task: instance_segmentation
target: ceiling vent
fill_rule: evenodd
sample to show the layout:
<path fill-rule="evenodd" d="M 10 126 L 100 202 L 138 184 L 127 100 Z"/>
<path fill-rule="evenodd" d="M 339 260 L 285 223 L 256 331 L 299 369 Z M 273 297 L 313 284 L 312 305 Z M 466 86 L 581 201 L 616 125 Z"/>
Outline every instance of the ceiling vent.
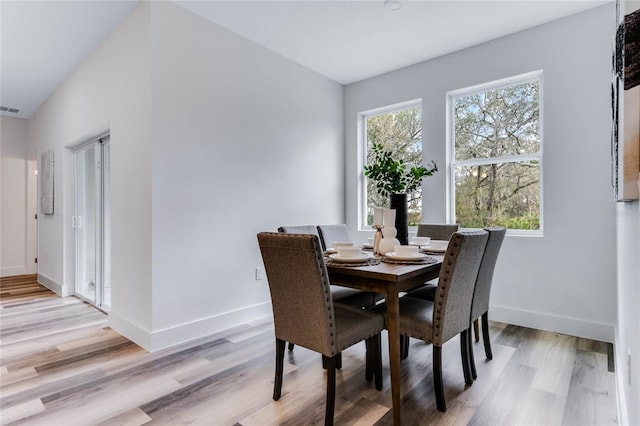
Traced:
<path fill-rule="evenodd" d="M 19 109 L 2 106 L 0 106 L 0 111 L 5 112 L 14 113 L 18 113 L 19 111 Z"/>

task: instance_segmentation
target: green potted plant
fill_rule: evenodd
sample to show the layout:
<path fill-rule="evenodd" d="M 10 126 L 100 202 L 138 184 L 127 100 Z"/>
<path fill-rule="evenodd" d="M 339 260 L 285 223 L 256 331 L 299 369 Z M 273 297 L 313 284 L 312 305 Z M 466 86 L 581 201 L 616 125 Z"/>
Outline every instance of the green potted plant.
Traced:
<path fill-rule="evenodd" d="M 422 180 L 425 176 L 431 176 L 438 170 L 437 165 L 433 160 L 426 166 L 411 165 L 407 171 L 408 165 L 401 159 L 395 160 L 392 151 L 385 149 L 382 145 L 373 143 L 372 147 L 373 159 L 370 163 L 364 166 L 364 175 L 372 181 L 380 195 L 390 198 L 390 208 L 396 209 L 396 228 L 398 232 L 397 238 L 403 244 L 408 244 L 407 209 L 407 194 L 416 190 L 420 187 Z"/>

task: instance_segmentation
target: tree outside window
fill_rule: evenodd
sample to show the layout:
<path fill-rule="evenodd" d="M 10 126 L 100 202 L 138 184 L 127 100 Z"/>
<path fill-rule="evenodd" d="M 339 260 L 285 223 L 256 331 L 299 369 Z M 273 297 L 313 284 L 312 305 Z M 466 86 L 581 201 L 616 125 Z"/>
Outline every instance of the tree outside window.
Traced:
<path fill-rule="evenodd" d="M 420 166 L 422 162 L 422 110 L 420 104 L 382 113 L 363 113 L 364 127 L 365 164 L 369 164 L 374 156 L 372 149 L 374 144 L 380 144 L 386 150 L 390 150 L 394 153 L 393 158 L 399 160 L 403 160 L 408 169 L 412 166 Z M 365 225 L 373 225 L 373 207 L 389 207 L 389 199 L 378 194 L 374 185 L 366 184 L 365 178 L 366 196 L 366 204 L 363 209 L 365 216 L 364 221 Z M 408 194 L 408 224 L 413 227 L 420 222 L 422 215 L 422 194 L 420 188 Z"/>
<path fill-rule="evenodd" d="M 453 120 L 452 195 L 453 220 L 463 227 L 476 228 L 491 226 L 503 226 L 513 230 L 539 231 L 541 227 L 540 200 L 541 196 L 540 77 L 540 72 L 535 77 L 500 85 L 464 93 L 458 92 L 450 98 Z"/>

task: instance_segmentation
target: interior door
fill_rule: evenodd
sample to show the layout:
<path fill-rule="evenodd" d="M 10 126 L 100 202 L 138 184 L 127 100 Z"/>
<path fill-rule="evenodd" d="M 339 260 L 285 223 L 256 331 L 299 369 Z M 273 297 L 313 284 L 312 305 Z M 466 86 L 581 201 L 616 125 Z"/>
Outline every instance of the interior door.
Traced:
<path fill-rule="evenodd" d="M 76 149 L 76 213 L 73 220 L 76 231 L 76 281 L 75 290 L 76 294 L 103 309 L 109 310 L 111 298 L 110 265 L 110 191 L 109 179 L 110 165 L 110 147 L 109 138 L 105 137 Z"/>

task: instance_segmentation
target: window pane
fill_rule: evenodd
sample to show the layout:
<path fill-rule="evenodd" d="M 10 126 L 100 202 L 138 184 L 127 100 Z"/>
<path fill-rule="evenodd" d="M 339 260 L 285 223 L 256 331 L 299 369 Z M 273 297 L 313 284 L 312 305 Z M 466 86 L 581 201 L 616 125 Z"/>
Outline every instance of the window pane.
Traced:
<path fill-rule="evenodd" d="M 366 141 L 367 163 L 372 162 L 373 155 L 371 148 L 373 144 L 382 144 L 385 149 L 390 149 L 394 154 L 394 159 L 402 159 L 407 165 L 407 170 L 422 163 L 421 116 L 421 106 L 367 117 L 365 121 L 366 131 Z M 378 194 L 374 185 L 367 185 L 366 214 L 366 225 L 373 225 L 373 207 L 388 207 L 389 203 L 388 197 L 383 197 Z M 408 213 L 408 225 L 415 225 L 420 222 L 422 214 L 421 209 L 422 204 L 421 195 L 420 189 L 408 195 L 409 204 Z"/>
<path fill-rule="evenodd" d="M 475 158 L 491 158 L 536 153 L 540 150 L 539 121 L 539 80 L 534 81 L 503 88 L 457 98 L 454 103 L 455 127 L 455 160 L 459 161 Z"/>
<path fill-rule="evenodd" d="M 540 169 L 537 161 L 481 165 L 482 166 L 455 166 L 455 195 L 456 221 L 461 227 L 478 228 L 489 226 L 503 226 L 510 229 L 531 230 L 540 230 Z"/>

